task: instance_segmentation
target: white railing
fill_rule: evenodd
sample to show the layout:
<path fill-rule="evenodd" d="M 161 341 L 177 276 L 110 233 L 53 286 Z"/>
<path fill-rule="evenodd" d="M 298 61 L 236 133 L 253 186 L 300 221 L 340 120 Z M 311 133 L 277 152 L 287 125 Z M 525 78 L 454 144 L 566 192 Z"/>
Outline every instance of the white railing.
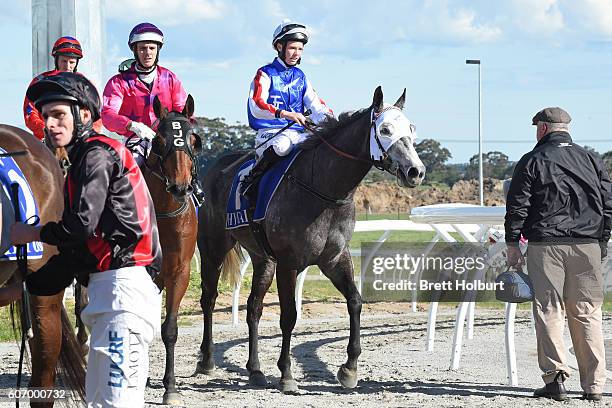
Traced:
<path fill-rule="evenodd" d="M 377 246 L 373 248 L 372 254 L 385 242 L 393 231 L 433 231 L 435 235 L 426 251 L 431 251 L 437 242 L 457 242 L 451 233 L 457 233 L 463 241 L 473 243 L 483 243 L 491 229 L 500 229 L 504 222 L 505 206 L 491 207 L 462 204 L 441 204 L 415 208 L 411 213 L 411 220 L 391 220 L 357 221 L 354 232 L 362 232 L 383 231 L 377 242 Z M 460 302 L 457 310 L 450 365 L 450 369 L 455 370 L 459 368 L 463 334 L 466 318 L 468 339 L 473 339 L 475 302 Z M 518 384 L 514 338 L 514 320 L 516 312 L 516 304 L 505 303 L 505 343 L 508 383 L 514 386 Z M 426 351 L 434 351 L 435 331 L 438 303 L 430 302 L 427 326 Z M 309 267 L 298 275 L 295 294 L 298 320 L 301 316 L 302 298 L 303 287 Z M 238 324 L 239 286 L 233 292 L 232 317 L 233 324 Z M 361 294 L 363 282 L 363 267 L 358 279 L 358 287 Z M 244 276 L 250 260 L 247 255 L 247 261 L 242 266 L 240 276 Z M 416 290 L 412 299 L 412 311 L 417 312 Z M 351 250 L 351 256 L 361 256 L 360 249 Z M 604 283 L 609 279 L 607 270 L 604 274 Z M 363 263 L 367 265 L 370 260 L 366 259 Z"/>

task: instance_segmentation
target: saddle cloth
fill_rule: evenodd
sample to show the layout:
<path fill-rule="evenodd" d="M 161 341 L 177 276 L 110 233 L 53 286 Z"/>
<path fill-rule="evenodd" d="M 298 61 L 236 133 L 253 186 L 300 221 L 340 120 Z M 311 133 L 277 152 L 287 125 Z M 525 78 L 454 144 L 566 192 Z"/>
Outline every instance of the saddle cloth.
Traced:
<path fill-rule="evenodd" d="M 273 196 L 284 177 L 287 171 L 300 153 L 301 149 L 294 149 L 291 153 L 277 163 L 262 176 L 258 189 L 257 200 L 253 217 L 254 222 L 264 220 L 266 215 L 268 206 Z M 250 204 L 248 199 L 242 195 L 242 181 L 246 175 L 248 175 L 255 163 L 254 158 L 241 165 L 234 177 L 227 204 L 226 215 L 226 229 L 232 229 L 248 225 L 247 214 L 247 210 Z"/>
<path fill-rule="evenodd" d="M 38 208 L 31 189 L 23 173 L 13 158 L 9 157 L 0 157 L 0 202 L 2 218 L 0 225 L 0 261 L 11 261 L 16 260 L 16 248 L 10 245 L 9 235 L 10 227 L 15 221 L 15 214 L 11 197 L 11 185 L 15 183 L 19 184 L 19 204 L 21 216 L 20 222 L 26 222 L 33 217 L 37 218 L 39 214 Z M 41 258 L 43 254 L 43 247 L 41 242 L 32 242 L 27 245 L 27 252 L 28 258 L 35 259 Z M 0 153 L 7 153 L 4 149 L 0 148 Z"/>

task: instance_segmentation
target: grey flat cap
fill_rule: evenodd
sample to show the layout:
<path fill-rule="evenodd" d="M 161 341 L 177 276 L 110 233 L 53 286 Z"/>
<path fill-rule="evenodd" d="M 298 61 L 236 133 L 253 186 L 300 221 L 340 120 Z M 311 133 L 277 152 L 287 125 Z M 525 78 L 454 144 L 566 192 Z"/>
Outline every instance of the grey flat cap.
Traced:
<path fill-rule="evenodd" d="M 571 120 L 571 116 L 566 111 L 559 107 L 548 107 L 538 112 L 532 119 L 532 124 L 536 126 L 538 122 L 559 123 L 568 124 Z"/>

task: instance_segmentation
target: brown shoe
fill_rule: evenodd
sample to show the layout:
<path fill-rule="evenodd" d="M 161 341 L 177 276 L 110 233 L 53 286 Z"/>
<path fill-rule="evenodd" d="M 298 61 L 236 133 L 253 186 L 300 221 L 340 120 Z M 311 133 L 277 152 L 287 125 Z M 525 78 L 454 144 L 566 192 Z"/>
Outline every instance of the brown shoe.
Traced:
<path fill-rule="evenodd" d="M 561 370 L 556 376 L 553 382 L 546 384 L 544 387 L 536 389 L 534 392 L 534 397 L 541 398 L 546 398 L 553 399 L 557 401 L 564 401 L 568 398 L 566 389 L 564 385 L 564 374 Z"/>
<path fill-rule="evenodd" d="M 601 401 L 602 399 L 602 393 L 584 393 L 584 391 L 581 398 L 582 400 L 593 401 Z"/>

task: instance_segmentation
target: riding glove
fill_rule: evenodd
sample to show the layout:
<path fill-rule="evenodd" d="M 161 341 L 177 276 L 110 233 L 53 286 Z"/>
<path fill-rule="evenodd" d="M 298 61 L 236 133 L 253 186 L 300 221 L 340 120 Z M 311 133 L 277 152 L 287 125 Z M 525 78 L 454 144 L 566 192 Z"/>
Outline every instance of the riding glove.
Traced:
<path fill-rule="evenodd" d="M 129 130 L 135 133 L 139 138 L 151 140 L 156 136 L 156 132 L 146 125 L 140 122 L 132 121 L 129 126 Z"/>

